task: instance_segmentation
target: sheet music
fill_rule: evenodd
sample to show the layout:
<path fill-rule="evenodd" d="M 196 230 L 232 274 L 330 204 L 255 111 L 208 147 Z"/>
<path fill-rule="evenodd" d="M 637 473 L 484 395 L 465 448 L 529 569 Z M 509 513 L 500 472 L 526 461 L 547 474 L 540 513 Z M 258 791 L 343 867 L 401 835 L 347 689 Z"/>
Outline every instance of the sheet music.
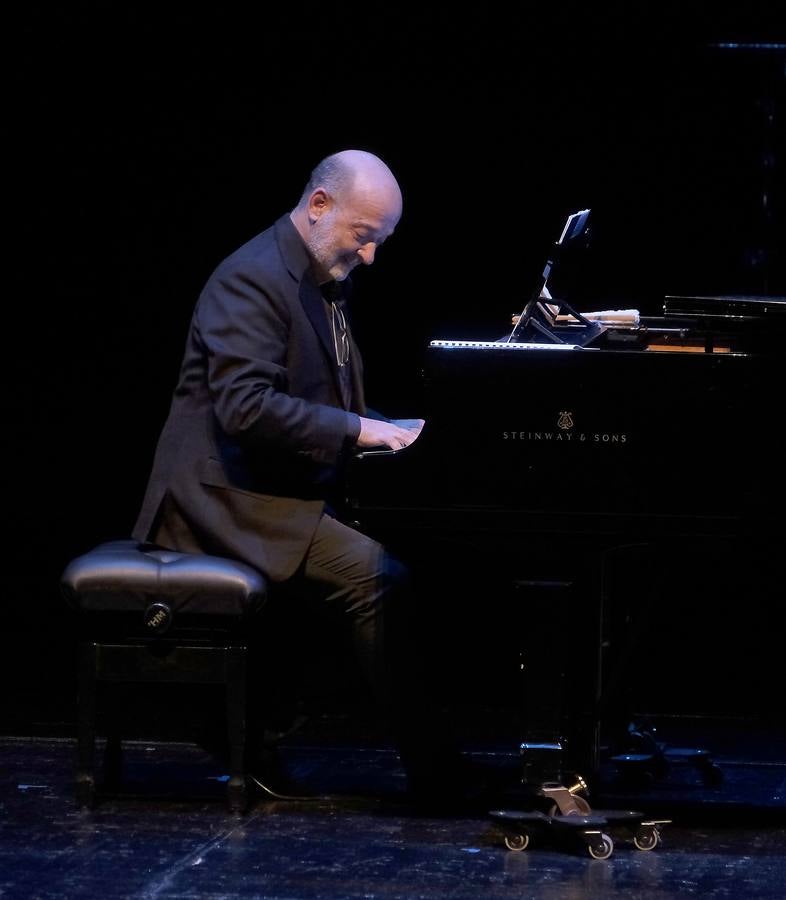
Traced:
<path fill-rule="evenodd" d="M 580 323 L 591 325 L 565 301 L 558 301 L 553 298 L 549 289 L 549 281 L 552 269 L 564 244 L 571 242 L 587 232 L 587 223 L 591 210 L 587 208 L 573 213 L 568 216 L 559 239 L 557 240 L 541 274 L 536 290 L 526 304 L 506 341 L 510 344 L 521 344 L 519 337 L 528 332 L 539 332 L 546 337 L 552 337 L 557 313 L 572 314 Z"/>

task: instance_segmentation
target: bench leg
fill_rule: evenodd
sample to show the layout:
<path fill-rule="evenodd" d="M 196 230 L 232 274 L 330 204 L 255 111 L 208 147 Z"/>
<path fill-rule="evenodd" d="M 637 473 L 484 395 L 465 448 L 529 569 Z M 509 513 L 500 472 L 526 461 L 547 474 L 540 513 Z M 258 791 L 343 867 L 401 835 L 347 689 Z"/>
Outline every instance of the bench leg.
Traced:
<path fill-rule="evenodd" d="M 246 732 L 246 648 L 234 646 L 227 649 L 227 673 L 226 694 L 227 720 L 230 755 L 230 775 L 227 787 L 227 800 L 230 812 L 241 815 L 246 808 L 245 748 Z"/>
<path fill-rule="evenodd" d="M 95 732 L 97 644 L 85 642 L 80 645 L 79 653 L 78 692 L 78 740 L 77 753 L 76 796 L 79 806 L 83 808 L 92 808 L 95 801 Z"/>

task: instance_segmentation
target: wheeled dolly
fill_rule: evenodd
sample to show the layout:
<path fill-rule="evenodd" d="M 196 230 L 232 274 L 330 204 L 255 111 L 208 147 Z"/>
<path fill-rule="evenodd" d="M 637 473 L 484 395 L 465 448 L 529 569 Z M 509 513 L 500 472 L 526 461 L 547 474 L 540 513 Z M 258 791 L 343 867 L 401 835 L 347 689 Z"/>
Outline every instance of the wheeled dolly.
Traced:
<path fill-rule="evenodd" d="M 503 832 L 505 846 L 511 851 L 523 851 L 529 846 L 532 838 L 572 834 L 584 844 L 590 856 L 595 859 L 607 859 L 613 854 L 614 841 L 607 832 L 619 827 L 626 829 L 632 836 L 634 846 L 641 851 L 653 850 L 661 841 L 661 828 L 672 820 L 647 818 L 644 813 L 630 810 L 592 810 L 589 804 L 578 792 L 587 786 L 580 777 L 575 785 L 568 787 L 555 783 L 544 783 L 533 797 L 537 802 L 533 805 L 543 807 L 530 810 L 513 810 L 505 809 L 491 810 L 489 814 Z"/>

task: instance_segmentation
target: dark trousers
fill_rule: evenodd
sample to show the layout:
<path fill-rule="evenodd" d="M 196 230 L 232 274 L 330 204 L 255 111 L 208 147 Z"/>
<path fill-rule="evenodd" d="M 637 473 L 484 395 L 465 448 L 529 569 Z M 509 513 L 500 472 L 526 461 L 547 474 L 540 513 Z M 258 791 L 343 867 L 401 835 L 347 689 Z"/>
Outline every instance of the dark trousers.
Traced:
<path fill-rule="evenodd" d="M 392 620 L 397 611 L 392 607 L 404 601 L 408 577 L 406 569 L 388 554 L 378 542 L 325 514 L 321 520 L 297 580 L 305 584 L 309 595 L 326 604 L 344 618 L 349 628 L 356 661 L 376 702 L 388 712 L 393 701 L 390 648 L 387 639 Z"/>
<path fill-rule="evenodd" d="M 379 542 L 325 514 L 321 520 L 301 569 L 282 588 L 278 601 L 288 606 L 286 618 L 290 623 L 300 615 L 308 615 L 309 603 L 324 604 L 334 621 L 343 622 L 350 636 L 355 662 L 383 724 L 387 726 L 407 771 L 439 768 L 453 752 L 453 745 L 439 714 L 437 698 L 432 697 L 422 664 L 427 648 L 421 646 L 415 596 L 407 568 L 391 556 Z M 294 639 L 289 628 L 273 639 L 283 642 Z M 250 688 L 253 696 L 255 677 L 252 673 Z"/>

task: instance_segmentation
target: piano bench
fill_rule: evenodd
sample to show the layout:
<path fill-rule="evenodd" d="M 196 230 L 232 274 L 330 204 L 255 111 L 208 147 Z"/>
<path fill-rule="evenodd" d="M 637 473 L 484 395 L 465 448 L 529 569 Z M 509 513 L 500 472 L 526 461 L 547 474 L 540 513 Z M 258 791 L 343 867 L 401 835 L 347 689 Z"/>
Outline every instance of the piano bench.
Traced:
<path fill-rule="evenodd" d="M 106 541 L 70 562 L 61 577 L 61 592 L 78 617 L 79 635 L 76 796 L 80 806 L 90 808 L 96 800 L 95 753 L 97 690 L 99 683 L 215 684 L 224 685 L 230 756 L 227 801 L 230 811 L 241 814 L 246 807 L 246 781 L 244 767 L 246 703 L 246 666 L 248 625 L 264 604 L 267 591 L 266 578 L 246 564 L 214 556 L 181 553 L 129 540 Z M 106 736 L 104 786 L 120 785 L 122 764 L 119 709 L 109 710 L 113 726 Z"/>

